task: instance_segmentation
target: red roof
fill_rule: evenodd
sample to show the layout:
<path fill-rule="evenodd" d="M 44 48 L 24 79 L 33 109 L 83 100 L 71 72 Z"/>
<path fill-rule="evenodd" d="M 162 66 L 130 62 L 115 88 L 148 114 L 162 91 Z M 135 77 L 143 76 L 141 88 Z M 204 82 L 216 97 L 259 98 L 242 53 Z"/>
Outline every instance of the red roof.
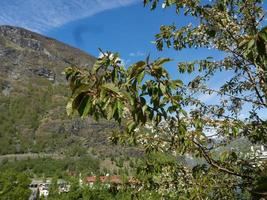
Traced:
<path fill-rule="evenodd" d="M 86 180 L 84 180 L 88 183 L 92 183 L 93 181 L 93 184 L 96 180 L 96 176 L 90 176 L 86 177 Z"/>

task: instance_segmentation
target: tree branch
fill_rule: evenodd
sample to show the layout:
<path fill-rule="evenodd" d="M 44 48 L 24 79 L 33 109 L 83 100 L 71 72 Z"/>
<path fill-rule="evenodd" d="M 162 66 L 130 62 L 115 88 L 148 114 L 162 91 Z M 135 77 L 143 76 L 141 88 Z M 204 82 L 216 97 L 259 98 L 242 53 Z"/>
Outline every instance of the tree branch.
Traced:
<path fill-rule="evenodd" d="M 252 180 L 253 178 L 251 176 L 243 174 L 238 173 L 232 170 L 221 166 L 217 164 L 217 162 L 211 158 L 207 152 L 205 150 L 203 146 L 194 140 L 192 140 L 192 141 L 199 149 L 205 159 L 212 167 L 216 168 L 220 171 L 224 172 L 231 175 L 237 176 L 243 178 Z"/>

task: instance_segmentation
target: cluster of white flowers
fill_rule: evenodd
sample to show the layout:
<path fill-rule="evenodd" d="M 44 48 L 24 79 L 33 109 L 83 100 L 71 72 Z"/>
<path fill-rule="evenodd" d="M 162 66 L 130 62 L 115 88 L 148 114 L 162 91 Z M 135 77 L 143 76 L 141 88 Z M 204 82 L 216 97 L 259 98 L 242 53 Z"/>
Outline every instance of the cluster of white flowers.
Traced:
<path fill-rule="evenodd" d="M 108 57 L 109 60 L 115 60 L 113 61 L 117 64 L 121 64 L 122 63 L 122 59 L 118 58 L 120 57 L 114 57 L 116 56 L 112 53 L 103 53 L 101 51 L 98 57 L 100 59 L 105 58 L 103 57 Z"/>

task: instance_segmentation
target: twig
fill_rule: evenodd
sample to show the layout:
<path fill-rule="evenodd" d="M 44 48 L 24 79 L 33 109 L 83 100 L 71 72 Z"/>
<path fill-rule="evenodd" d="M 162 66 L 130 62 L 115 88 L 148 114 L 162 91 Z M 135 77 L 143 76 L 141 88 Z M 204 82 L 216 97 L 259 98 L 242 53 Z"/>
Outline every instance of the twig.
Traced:
<path fill-rule="evenodd" d="M 233 170 L 223 167 L 217 164 L 216 161 L 213 160 L 208 154 L 205 150 L 203 146 L 194 140 L 191 141 L 200 149 L 200 150 L 202 154 L 205 159 L 212 167 L 216 168 L 220 171 L 222 171 L 231 175 L 237 176 L 239 177 L 248 179 L 252 180 L 253 178 L 250 176 L 243 174 L 238 173 L 233 171 Z"/>

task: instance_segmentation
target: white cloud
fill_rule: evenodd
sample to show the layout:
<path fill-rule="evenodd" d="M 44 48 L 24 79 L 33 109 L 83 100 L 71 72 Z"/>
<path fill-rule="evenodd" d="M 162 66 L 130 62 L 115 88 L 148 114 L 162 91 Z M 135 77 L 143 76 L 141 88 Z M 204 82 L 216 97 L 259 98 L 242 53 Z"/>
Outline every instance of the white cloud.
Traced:
<path fill-rule="evenodd" d="M 140 57 L 145 55 L 145 53 L 140 51 L 136 51 L 138 52 L 131 52 L 129 55 L 129 56 L 134 57 Z"/>
<path fill-rule="evenodd" d="M 91 16 L 103 11 L 106 10 L 129 5 L 133 3 L 138 2 L 138 0 L 1 0 L 0 13 L 0 25 L 10 25 L 22 27 L 30 29 L 39 32 L 44 32 L 72 21 L 83 18 Z"/>

